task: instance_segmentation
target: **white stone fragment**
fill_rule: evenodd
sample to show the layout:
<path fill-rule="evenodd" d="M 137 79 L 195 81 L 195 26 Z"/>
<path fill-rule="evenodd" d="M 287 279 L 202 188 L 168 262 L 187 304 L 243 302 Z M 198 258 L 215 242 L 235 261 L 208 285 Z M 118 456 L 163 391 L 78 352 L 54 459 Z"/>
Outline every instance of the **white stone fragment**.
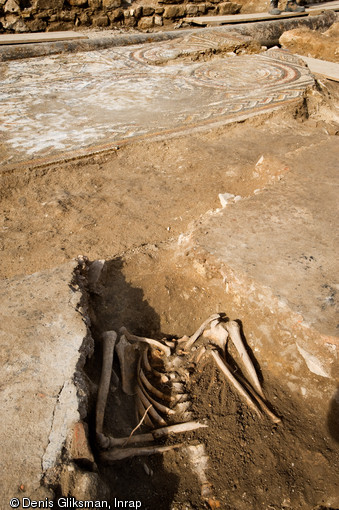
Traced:
<path fill-rule="evenodd" d="M 220 193 L 218 196 L 222 207 L 224 208 L 226 205 L 235 199 L 235 195 L 228 193 Z"/>
<path fill-rule="evenodd" d="M 322 377 L 331 378 L 331 377 L 328 373 L 324 368 L 320 360 L 319 359 L 302 348 L 296 343 L 297 348 L 299 352 L 304 359 L 309 370 L 313 373 Z"/>

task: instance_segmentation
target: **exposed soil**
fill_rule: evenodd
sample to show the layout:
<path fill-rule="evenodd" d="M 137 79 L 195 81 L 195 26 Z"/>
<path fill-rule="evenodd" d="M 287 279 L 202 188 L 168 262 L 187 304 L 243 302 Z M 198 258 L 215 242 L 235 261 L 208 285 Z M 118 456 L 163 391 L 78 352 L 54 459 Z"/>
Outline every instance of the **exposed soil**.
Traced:
<path fill-rule="evenodd" d="M 299 28 L 284 32 L 279 39 L 279 43 L 285 48 L 294 53 L 319 59 L 335 62 L 339 62 L 339 51 L 338 47 L 339 33 L 339 23 L 337 22 L 332 25 L 328 30 L 322 33 L 308 28 Z"/>
<path fill-rule="evenodd" d="M 186 231 L 190 223 L 208 210 L 220 207 L 218 194 L 227 192 L 245 197 L 250 195 L 257 189 L 271 184 L 286 171 L 286 155 L 303 146 L 319 142 L 322 138 L 336 133 L 339 129 L 331 117 L 330 103 L 336 100 L 337 85 L 329 82 L 325 91 L 310 94 L 309 101 L 316 115 L 304 123 L 309 114 L 307 105 L 296 112 L 292 109 L 275 115 L 269 114 L 238 124 L 214 130 L 157 142 L 144 142 L 123 147 L 107 155 L 100 155 L 39 168 L 20 168 L 1 175 L 1 216 L 3 221 L 0 248 L 2 254 L 1 277 L 6 278 L 20 274 L 27 274 L 46 268 L 54 267 L 83 253 L 91 259 L 110 257 L 145 244 L 166 242 Z M 263 154 L 267 163 L 267 172 L 263 172 L 259 180 L 253 176 L 254 166 Z M 327 121 L 323 121 L 322 110 Z"/>
<path fill-rule="evenodd" d="M 219 275 L 201 274 L 184 261 L 178 262 L 168 250 L 174 240 L 209 210 L 220 207 L 219 192 L 247 196 L 282 179 L 293 161 L 293 152 L 335 134 L 339 131 L 330 114 L 331 103 L 338 93 L 338 84 L 329 84 L 327 89 L 313 94 L 297 112 L 291 110 L 263 116 L 235 125 L 166 141 L 131 144 L 109 154 L 37 168 L 21 168 L 2 175 L 1 202 L 3 224 L 1 277 L 6 278 L 54 267 L 80 254 L 96 259 L 110 260 L 99 286 L 90 289 L 92 333 L 99 346 L 101 332 L 124 325 L 134 332 L 161 339 L 163 335 L 179 336 L 192 333 L 210 313 L 232 311 L 232 319 L 240 318 L 245 326 L 244 334 L 250 344 L 251 332 L 268 319 L 263 311 L 240 310 L 234 300 L 225 296 Z M 333 409 L 306 408 L 302 398 L 293 400 L 281 373 L 269 373 L 258 360 L 268 401 L 283 420 L 283 425 L 274 426 L 268 419 L 256 417 L 229 387 L 211 363 L 199 367 L 192 375 L 188 389 L 192 397 L 195 417 L 206 422 L 210 427 L 184 437 L 186 441 L 203 443 L 210 458 L 208 474 L 220 509 L 292 509 L 339 508 L 338 434 L 335 425 L 338 415 L 337 401 L 333 399 Z M 142 501 L 142 509 L 205 509 L 196 476 L 191 472 L 185 450 L 176 450 L 165 455 L 122 461 L 112 467 L 99 464 L 100 473 L 110 488 L 112 498 Z M 119 391 L 111 394 L 105 427 L 107 432 L 129 433 L 133 427 L 133 403 Z M 100 349 L 86 367 L 90 378 L 97 383 L 100 369 Z M 253 173 L 254 166 L 263 154 L 267 165 L 259 179 Z M 321 381 L 316 381 L 321 392 Z"/>
<path fill-rule="evenodd" d="M 253 355 L 256 339 L 261 336 L 257 326 L 268 324 L 272 319 L 262 311 L 241 308 L 224 291 L 216 268 L 206 276 L 196 271 L 189 256 L 177 257 L 172 249 L 160 250 L 153 246 L 143 251 L 110 261 L 105 266 L 101 279 L 97 285 L 90 288 L 92 312 L 93 334 L 100 346 L 100 332 L 111 329 L 118 330 L 123 325 L 135 333 L 158 339 L 192 334 L 211 312 L 232 311 L 232 319 L 241 318 L 251 354 L 264 383 L 264 390 L 269 404 L 276 414 L 282 417 L 282 424 L 275 425 L 266 417 L 260 418 L 253 413 L 229 385 L 211 361 L 205 360 L 192 371 L 186 390 L 191 395 L 194 418 L 207 424 L 208 428 L 160 441 L 159 445 L 170 445 L 182 442 L 189 445 L 204 444 L 209 458 L 208 478 L 212 486 L 213 494 L 221 509 L 296 509 L 337 508 L 339 501 L 337 443 L 339 439 L 334 424 L 338 418 L 338 410 L 324 410 L 321 404 L 312 408 L 306 407 L 303 398 L 291 393 L 284 375 L 287 367 L 282 367 L 281 373 L 268 371 L 257 355 Z M 112 506 L 115 498 L 122 500 L 140 500 L 144 509 L 191 509 L 210 508 L 201 497 L 201 486 L 189 463 L 187 451 L 183 448 L 160 455 L 134 458 L 107 465 L 99 464 L 100 474 L 110 489 Z M 115 391 L 112 383 L 106 416 L 105 432 L 116 437 L 128 436 L 136 425 L 133 397 L 125 396 L 120 387 Z M 88 375 L 98 384 L 102 353 L 98 348 L 97 354 L 87 365 Z M 230 344 L 228 352 L 234 366 L 242 367 Z M 282 346 L 278 327 L 274 336 L 277 351 Z M 309 374 L 301 366 L 299 376 L 309 378 Z M 321 392 L 322 381 L 318 378 L 314 383 Z M 116 359 L 114 369 L 119 374 L 119 365 Z M 274 317 L 275 323 L 279 322 L 279 317 Z"/>

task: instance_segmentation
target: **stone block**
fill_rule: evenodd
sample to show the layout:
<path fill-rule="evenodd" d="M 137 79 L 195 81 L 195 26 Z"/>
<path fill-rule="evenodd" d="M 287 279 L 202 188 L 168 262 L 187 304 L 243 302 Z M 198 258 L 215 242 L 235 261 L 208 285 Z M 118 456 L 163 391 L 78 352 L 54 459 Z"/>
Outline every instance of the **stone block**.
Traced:
<path fill-rule="evenodd" d="M 48 32 L 63 31 L 72 30 L 74 27 L 74 23 L 68 22 L 55 22 L 49 24 L 46 30 Z"/>
<path fill-rule="evenodd" d="M 198 4 L 198 10 L 199 14 L 205 14 L 207 11 L 207 7 L 205 3 L 201 3 L 203 4 Z"/>
<path fill-rule="evenodd" d="M 155 10 L 155 14 L 157 15 L 161 15 L 159 16 L 163 15 L 164 11 L 164 7 L 156 7 Z"/>
<path fill-rule="evenodd" d="M 102 15 L 94 16 L 92 22 L 94 26 L 101 27 L 107 27 L 109 24 L 109 19 L 107 15 L 101 14 Z"/>
<path fill-rule="evenodd" d="M 88 6 L 87 0 L 68 0 L 70 5 L 73 6 L 80 7 L 84 7 Z"/>
<path fill-rule="evenodd" d="M 73 22 L 74 24 L 75 18 L 75 14 L 74 12 L 66 11 L 62 11 L 59 16 L 60 16 L 60 21 L 69 22 Z"/>
<path fill-rule="evenodd" d="M 154 18 L 154 25 L 157 26 L 163 26 L 163 19 L 161 15 L 155 15 Z"/>
<path fill-rule="evenodd" d="M 137 8 L 130 10 L 133 11 L 133 15 L 136 19 L 140 19 L 143 15 L 143 8 L 144 7 L 140 6 L 135 7 Z"/>
<path fill-rule="evenodd" d="M 121 7 L 122 3 L 122 0 L 102 0 L 102 4 L 103 8 L 107 10 L 114 9 Z"/>
<path fill-rule="evenodd" d="M 159 0 L 159 4 L 179 4 L 183 3 L 183 0 Z"/>
<path fill-rule="evenodd" d="M 27 23 L 28 26 L 30 31 L 33 32 L 40 32 L 46 30 L 47 25 L 46 21 L 44 21 L 40 19 L 35 19 Z"/>
<path fill-rule="evenodd" d="M 144 6 L 143 9 L 143 16 L 152 16 L 154 14 L 155 10 L 153 7 L 149 6 Z"/>
<path fill-rule="evenodd" d="M 132 28 L 136 26 L 137 25 L 137 21 L 135 17 L 133 16 L 131 16 L 124 19 L 124 25 L 129 28 Z"/>
<path fill-rule="evenodd" d="M 102 8 L 102 0 L 88 0 L 88 4 L 91 9 L 96 10 Z"/>
<path fill-rule="evenodd" d="M 195 16 L 199 11 L 198 5 L 194 4 L 186 4 L 186 14 L 189 16 Z"/>
<path fill-rule="evenodd" d="M 7 13 L 19 13 L 20 11 L 20 7 L 17 1 L 15 0 L 7 0 L 7 1 L 4 6 L 4 12 Z"/>
<path fill-rule="evenodd" d="M 235 14 L 240 12 L 242 6 L 239 4 L 232 2 L 223 2 L 219 4 L 218 9 L 218 14 L 222 15 Z"/>
<path fill-rule="evenodd" d="M 120 21 L 124 19 L 124 13 L 122 9 L 120 8 L 118 9 L 116 9 L 109 14 L 109 18 L 112 23 Z"/>
<path fill-rule="evenodd" d="M 79 16 L 79 21 L 82 26 L 90 26 L 91 24 L 91 19 L 88 13 L 88 12 L 84 11 L 86 12 L 82 12 Z"/>
<path fill-rule="evenodd" d="M 146 30 L 154 27 L 154 16 L 146 16 L 148 17 L 143 17 L 139 20 L 138 24 L 138 28 L 143 29 L 141 30 Z"/>
<path fill-rule="evenodd" d="M 34 8 L 38 10 L 51 9 L 62 9 L 64 2 L 64 0 L 35 0 L 35 2 L 33 5 Z"/>
<path fill-rule="evenodd" d="M 163 16 L 165 19 L 169 19 L 183 17 L 185 14 L 185 6 L 181 5 L 172 5 L 166 7 Z"/>

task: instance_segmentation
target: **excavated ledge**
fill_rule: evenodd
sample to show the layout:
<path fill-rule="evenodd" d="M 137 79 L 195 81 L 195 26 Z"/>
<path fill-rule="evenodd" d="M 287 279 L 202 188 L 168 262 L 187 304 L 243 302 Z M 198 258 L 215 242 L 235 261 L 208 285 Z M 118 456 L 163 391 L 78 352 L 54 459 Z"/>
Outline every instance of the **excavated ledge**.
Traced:
<path fill-rule="evenodd" d="M 52 480 L 55 475 L 54 470 L 62 463 L 63 447 L 75 424 L 86 415 L 87 390 L 80 371 L 93 347 L 93 342 L 87 331 L 87 325 L 78 310 L 82 295 L 80 288 L 73 285 L 75 262 L 71 262 L 52 270 L 47 270 L 27 276 L 0 281 L 2 297 L 1 312 L 1 390 L 0 394 L 1 408 L 1 451 L 2 467 L 1 486 L 2 502 L 7 505 L 12 497 L 42 500 L 46 497 L 53 498 L 53 492 L 43 484 L 46 475 Z"/>

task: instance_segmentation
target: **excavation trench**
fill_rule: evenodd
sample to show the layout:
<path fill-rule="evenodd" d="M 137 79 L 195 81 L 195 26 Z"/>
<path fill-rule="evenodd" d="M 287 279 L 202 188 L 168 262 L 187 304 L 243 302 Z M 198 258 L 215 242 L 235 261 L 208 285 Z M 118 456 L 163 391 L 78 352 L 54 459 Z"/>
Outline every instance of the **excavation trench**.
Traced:
<path fill-rule="evenodd" d="M 335 382 L 312 374 L 303 361 L 290 355 L 295 349 L 296 340 L 281 329 L 291 320 L 286 311 L 279 314 L 272 303 L 272 309 L 248 306 L 240 294 L 226 293 L 222 265 L 194 251 L 173 245 L 162 249 L 152 246 L 106 262 L 83 265 L 88 283 L 89 311 L 92 335 L 95 341 L 95 352 L 84 368 L 92 386 L 88 421 L 92 446 L 95 452 L 100 477 L 106 488 L 103 493 L 114 508 L 124 504 L 131 507 L 140 501 L 141 508 L 159 509 L 209 508 L 201 496 L 201 484 L 193 471 L 185 447 L 146 457 L 138 456 L 110 463 L 102 462 L 95 440 L 95 419 L 96 389 L 99 383 L 102 363 L 102 336 L 105 331 L 126 327 L 135 334 L 159 340 L 191 335 L 208 316 L 216 312 L 223 312 L 231 319 L 240 321 L 245 343 L 259 375 L 270 409 L 282 418 L 282 423 L 274 424 L 268 417 L 258 417 L 224 378 L 210 359 L 190 373 L 187 389 L 192 403 L 193 418 L 209 427 L 157 440 L 157 446 L 171 446 L 180 442 L 187 446 L 203 444 L 209 458 L 207 476 L 218 508 L 232 509 L 265 508 L 336 508 L 338 498 L 336 449 L 338 438 L 335 423 L 338 418 Z M 137 424 L 134 397 L 126 395 L 121 388 L 119 361 L 115 355 L 104 424 L 104 433 L 116 437 L 128 437 Z M 240 363 L 230 342 L 227 357 Z M 147 427 L 140 427 L 134 434 L 147 432 Z"/>

